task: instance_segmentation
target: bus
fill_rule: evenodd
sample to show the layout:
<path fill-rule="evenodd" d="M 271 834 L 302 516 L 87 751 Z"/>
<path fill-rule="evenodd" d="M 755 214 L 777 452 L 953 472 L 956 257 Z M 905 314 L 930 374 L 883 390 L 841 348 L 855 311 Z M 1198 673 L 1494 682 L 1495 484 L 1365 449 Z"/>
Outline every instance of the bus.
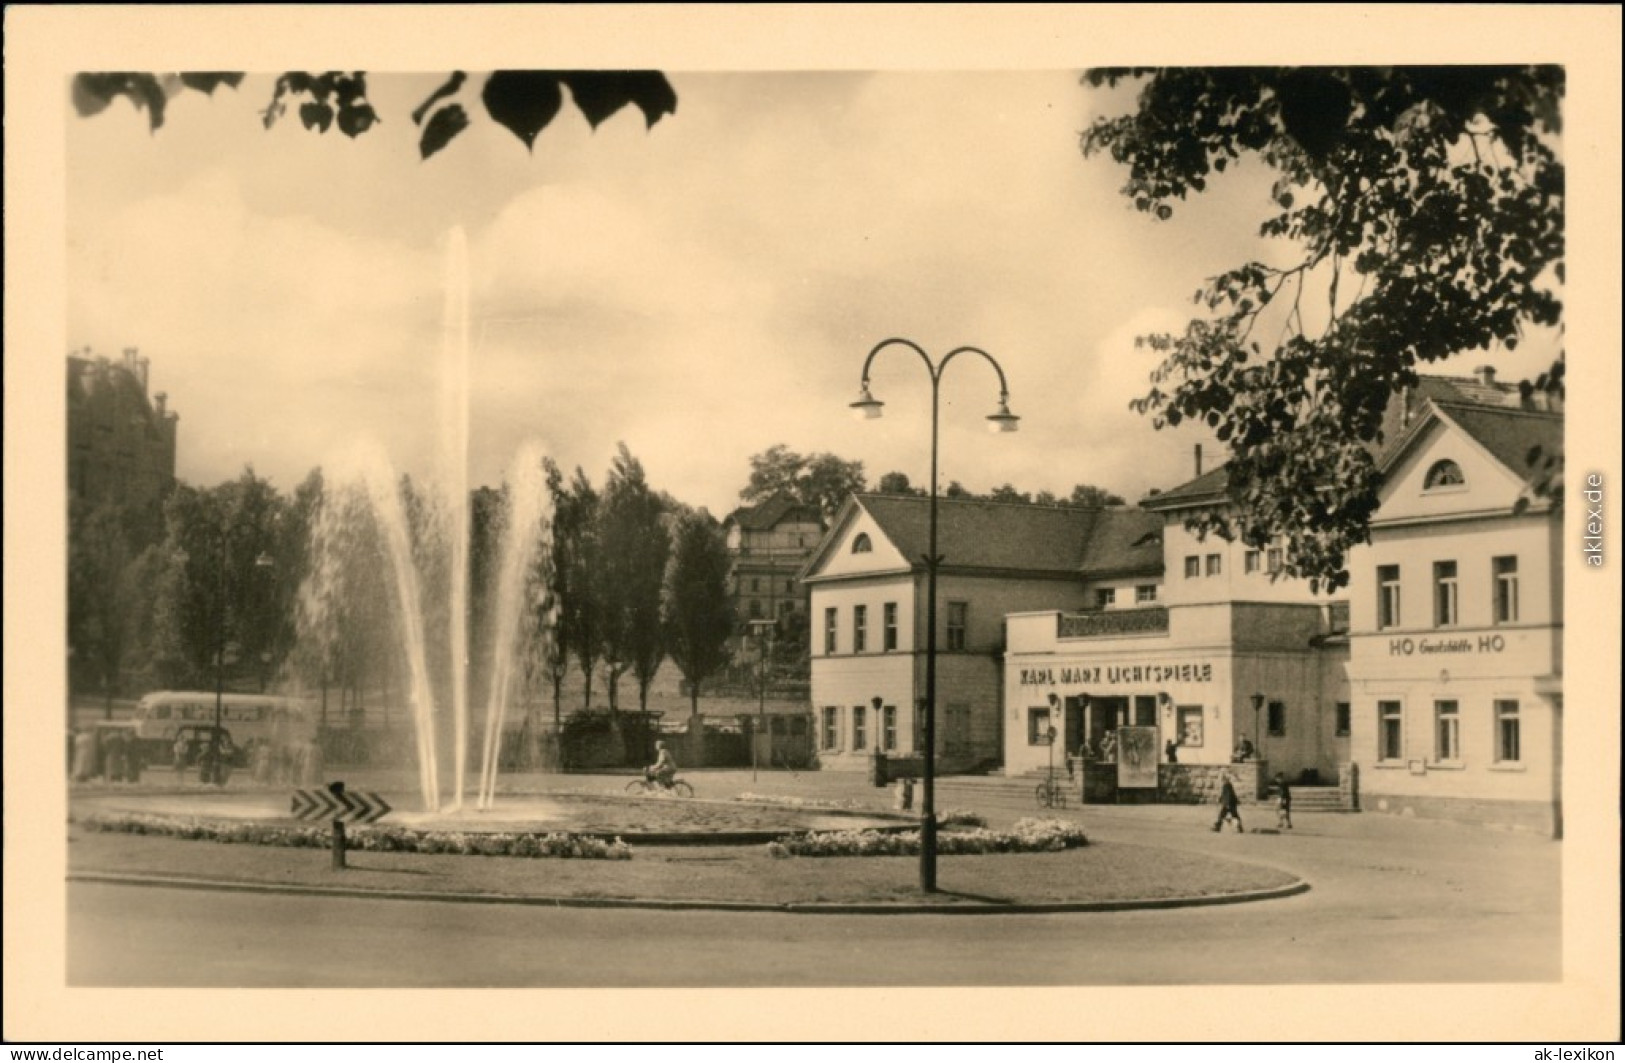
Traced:
<path fill-rule="evenodd" d="M 316 739 L 316 705 L 309 700 L 269 695 L 224 694 L 219 696 L 220 724 L 235 751 L 244 752 L 252 745 L 264 743 L 283 747 Z M 148 694 L 139 701 L 135 716 L 136 733 L 148 758 L 168 759 L 179 734 L 207 736 L 216 720 L 217 696 L 214 692 L 186 692 L 164 691 Z"/>

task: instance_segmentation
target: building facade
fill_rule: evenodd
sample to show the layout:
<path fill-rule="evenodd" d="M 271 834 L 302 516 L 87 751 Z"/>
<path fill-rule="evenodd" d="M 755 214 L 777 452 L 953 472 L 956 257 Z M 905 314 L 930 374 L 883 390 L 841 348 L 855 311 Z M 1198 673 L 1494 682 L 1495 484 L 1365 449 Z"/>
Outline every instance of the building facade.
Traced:
<path fill-rule="evenodd" d="M 167 408 L 167 394 L 160 392 L 148 398 L 149 361 L 134 349 L 125 349 L 121 362 L 95 356 L 87 349 L 67 358 L 66 397 L 68 494 L 70 503 L 92 509 L 108 504 L 120 508 L 152 538 L 162 533 L 162 505 L 175 486 L 178 416 Z"/>
<path fill-rule="evenodd" d="M 1092 560 L 1111 581 L 1153 580 L 1155 553 L 1142 542 L 1157 522 L 1135 510 L 1092 510 L 941 499 L 939 505 L 936 712 L 936 758 L 941 772 L 999 768 L 1005 760 L 1002 675 L 1006 641 L 1005 616 L 1045 606 L 1083 607 L 1088 586 L 1083 567 Z M 812 609 L 812 699 L 820 764 L 835 769 L 865 769 L 876 751 L 907 760 L 922 754 L 928 576 L 923 561 L 929 543 L 929 499 L 863 494 L 848 501 L 805 571 Z"/>
<path fill-rule="evenodd" d="M 1525 409 L 1430 401 L 1382 462 L 1381 506 L 1371 528 L 1371 544 L 1351 559 L 1350 698 L 1352 762 L 1360 767 L 1362 807 L 1377 811 L 1508 824 L 1561 835 L 1562 649 L 1563 621 L 1561 519 L 1549 500 L 1527 494 L 1527 459 L 1533 448 L 1561 453 L 1563 421 L 1559 414 Z"/>
<path fill-rule="evenodd" d="M 756 505 L 735 510 L 723 523 L 732 562 L 730 588 L 743 634 L 748 632 L 753 621 L 775 621 L 778 635 L 806 637 L 807 596 L 797 577 L 824 534 L 824 525 L 819 510 L 780 496 Z"/>

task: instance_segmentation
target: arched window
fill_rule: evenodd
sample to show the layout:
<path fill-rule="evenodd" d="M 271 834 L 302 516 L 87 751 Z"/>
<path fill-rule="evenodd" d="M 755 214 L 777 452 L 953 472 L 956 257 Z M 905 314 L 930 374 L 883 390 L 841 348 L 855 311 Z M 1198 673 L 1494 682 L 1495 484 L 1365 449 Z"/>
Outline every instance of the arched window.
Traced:
<path fill-rule="evenodd" d="M 1465 486 L 1465 480 L 1459 465 L 1451 460 L 1445 459 L 1435 463 L 1427 472 L 1424 481 L 1424 490 Z"/>
<path fill-rule="evenodd" d="M 872 543 L 870 538 L 867 533 L 860 533 L 854 538 L 851 553 L 867 553 L 872 551 Z"/>

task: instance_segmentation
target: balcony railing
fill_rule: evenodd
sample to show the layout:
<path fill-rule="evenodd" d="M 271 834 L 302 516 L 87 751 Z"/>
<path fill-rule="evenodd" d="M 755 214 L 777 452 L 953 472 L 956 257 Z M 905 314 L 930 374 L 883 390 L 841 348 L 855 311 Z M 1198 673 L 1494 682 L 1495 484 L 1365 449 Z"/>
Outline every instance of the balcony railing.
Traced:
<path fill-rule="evenodd" d="M 1061 614 L 1058 618 L 1058 637 L 1062 639 L 1166 633 L 1168 629 L 1168 609 L 1162 606 L 1089 612 L 1078 614 Z"/>

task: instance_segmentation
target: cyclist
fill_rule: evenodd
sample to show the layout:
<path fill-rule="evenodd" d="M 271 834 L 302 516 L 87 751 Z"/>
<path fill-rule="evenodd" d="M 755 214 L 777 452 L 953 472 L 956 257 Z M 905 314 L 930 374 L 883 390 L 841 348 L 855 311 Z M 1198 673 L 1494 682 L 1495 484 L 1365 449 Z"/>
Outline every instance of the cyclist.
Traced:
<path fill-rule="evenodd" d="M 664 741 L 656 741 L 657 761 L 645 770 L 645 776 L 648 781 L 655 783 L 668 790 L 672 788 L 677 770 L 677 765 Z"/>

